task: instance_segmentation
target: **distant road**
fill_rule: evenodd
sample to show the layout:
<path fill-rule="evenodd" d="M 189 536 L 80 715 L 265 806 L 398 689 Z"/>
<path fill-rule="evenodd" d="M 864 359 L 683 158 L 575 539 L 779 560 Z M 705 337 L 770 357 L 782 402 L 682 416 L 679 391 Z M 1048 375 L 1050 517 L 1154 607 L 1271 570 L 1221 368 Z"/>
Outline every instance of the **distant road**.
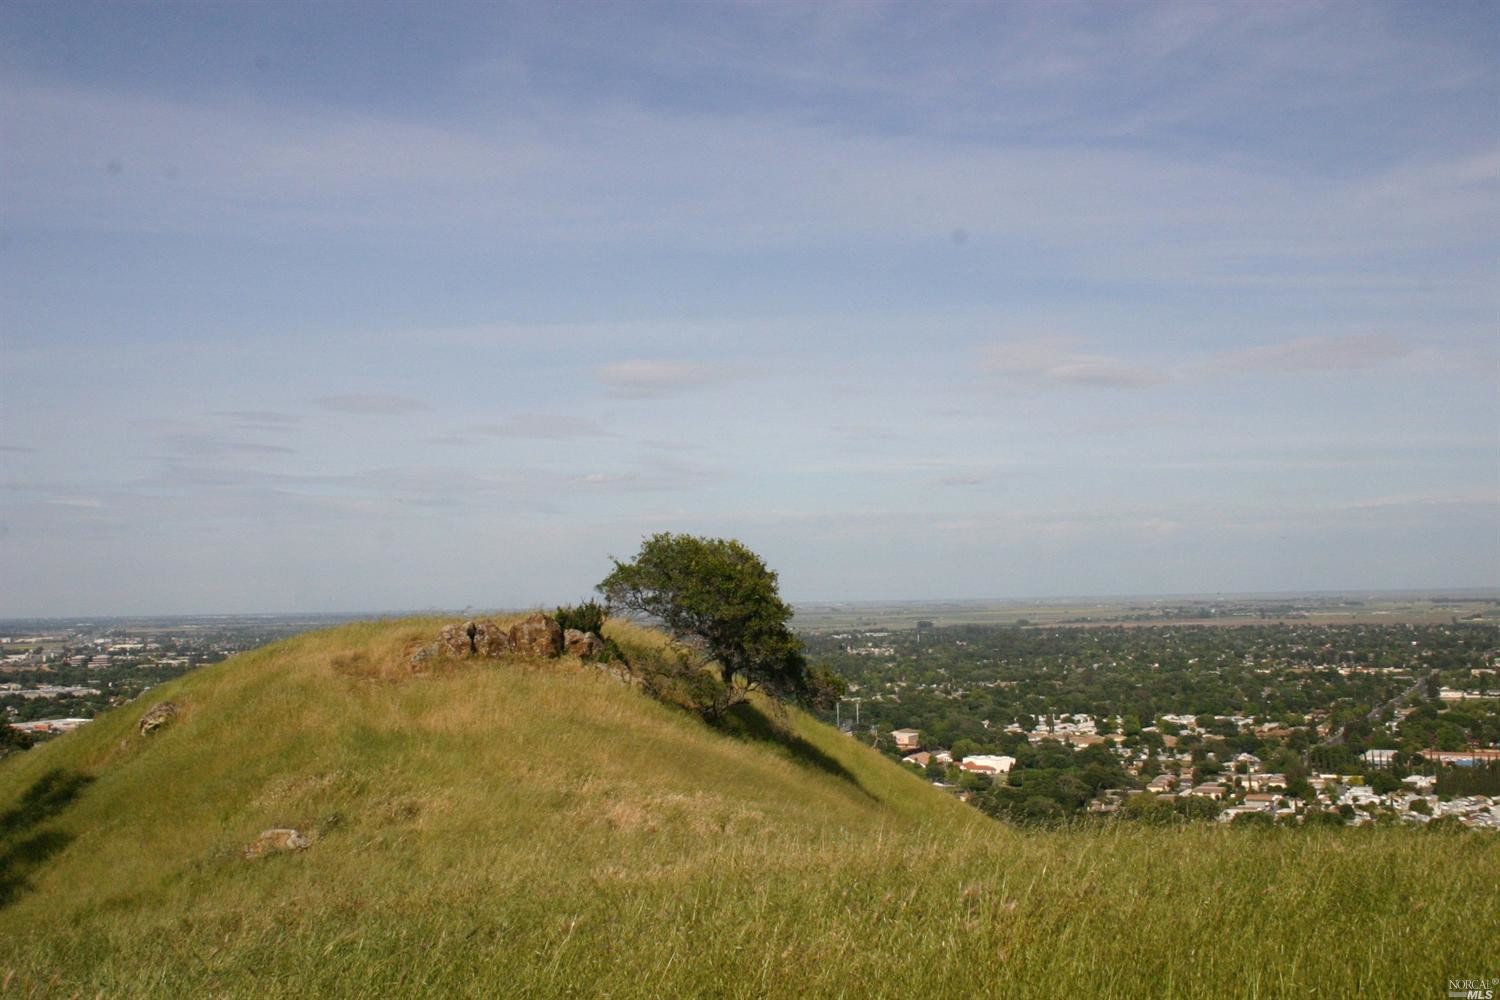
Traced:
<path fill-rule="evenodd" d="M 1366 719 L 1374 724 L 1386 710 L 1393 710 L 1419 693 L 1430 679 L 1439 677 L 1439 671 L 1435 670 L 1428 675 L 1415 680 L 1411 686 L 1393 698 L 1367 713 Z M 1342 745 L 1346 736 L 1347 724 L 1337 734 L 1326 741 L 1326 745 L 1333 746 Z"/>

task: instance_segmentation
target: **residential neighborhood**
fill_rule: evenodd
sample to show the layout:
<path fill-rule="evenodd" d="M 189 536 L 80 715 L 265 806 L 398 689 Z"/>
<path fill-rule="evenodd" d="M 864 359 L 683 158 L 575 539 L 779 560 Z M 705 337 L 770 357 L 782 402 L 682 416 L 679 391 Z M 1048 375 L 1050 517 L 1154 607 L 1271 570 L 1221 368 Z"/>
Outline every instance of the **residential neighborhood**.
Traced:
<path fill-rule="evenodd" d="M 1451 795 L 1438 792 L 1439 779 L 1430 774 L 1411 774 L 1398 778 L 1391 771 L 1401 764 L 1400 750 L 1370 749 L 1360 757 L 1373 774 L 1316 773 L 1290 783 L 1285 773 L 1270 771 L 1259 756 L 1242 752 L 1220 762 L 1212 752 L 1196 756 L 1191 750 L 1155 750 L 1125 747 L 1123 737 L 1098 737 L 1099 722 L 1085 715 L 1074 715 L 1024 734 L 1030 746 L 1103 746 L 1119 759 L 1122 771 L 1135 780 L 1130 787 L 1101 788 L 1087 803 L 1087 813 L 1094 816 L 1143 814 L 1149 810 L 1141 802 L 1164 808 L 1189 799 L 1211 804 L 1214 818 L 1227 824 L 1247 815 L 1262 816 L 1283 823 L 1300 823 L 1309 815 L 1336 817 L 1352 827 L 1395 821 L 1421 826 L 1449 816 L 1465 828 L 1500 830 L 1500 795 Z M 992 785 L 1006 780 L 1018 761 L 1012 756 L 977 753 L 955 758 L 949 750 L 933 747 L 913 750 L 922 743 L 919 730 L 893 730 L 892 741 L 907 753 L 900 759 L 966 799 L 986 786 L 963 780 L 965 776 L 984 776 Z M 1500 747 L 1460 752 L 1433 751 L 1420 759 L 1426 769 L 1492 767 L 1500 763 Z M 1180 728 L 1171 742 L 1178 744 L 1182 736 L 1207 736 L 1193 715 L 1174 715 L 1162 719 Z M 1232 719 L 1239 727 L 1254 729 L 1255 718 Z M 1215 772 L 1215 779 L 1195 782 L 1192 776 Z"/>
<path fill-rule="evenodd" d="M 1494 830 L 1500 793 L 1500 701 L 1493 697 L 1500 654 L 1500 627 L 1478 616 L 1445 624 L 1342 625 L 1296 621 L 1236 625 L 942 626 L 929 621 L 909 631 L 883 628 L 877 640 L 850 628 L 808 643 L 849 680 L 848 697 L 858 701 L 860 725 L 841 714 L 841 725 L 987 812 L 1020 822 L 1051 821 L 1068 816 L 1178 816 L 1234 822 L 1451 825 Z M 876 644 L 894 653 L 874 660 L 862 651 Z"/>
<path fill-rule="evenodd" d="M 76 729 L 106 709 L 132 699 L 144 691 L 195 668 L 279 638 L 344 620 L 346 616 L 214 616 L 159 618 L 108 618 L 92 620 L 0 620 L 0 727 L 0 735 L 17 734 L 16 738 L 0 741 L 0 754 Z"/>

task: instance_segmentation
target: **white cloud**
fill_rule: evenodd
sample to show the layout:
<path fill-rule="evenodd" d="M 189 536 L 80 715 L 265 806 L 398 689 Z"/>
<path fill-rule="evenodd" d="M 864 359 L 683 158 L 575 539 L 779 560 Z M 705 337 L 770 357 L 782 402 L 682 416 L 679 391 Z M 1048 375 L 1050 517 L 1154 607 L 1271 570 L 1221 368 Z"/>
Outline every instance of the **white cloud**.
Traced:
<path fill-rule="evenodd" d="M 989 346 L 981 350 L 982 365 L 991 373 L 1006 378 L 1037 380 L 1082 386 L 1110 388 L 1137 388 L 1155 385 L 1169 380 L 1170 372 L 1104 355 L 1077 352 L 1070 338 L 1045 337 L 1026 340 L 1013 340 Z"/>
<path fill-rule="evenodd" d="M 74 508 L 86 510 L 102 510 L 106 505 L 98 499 L 73 497 L 59 497 L 49 499 L 43 502 L 49 505 L 68 508 Z"/>
<path fill-rule="evenodd" d="M 618 397 L 633 399 L 653 399 L 677 395 L 689 391 L 719 384 L 750 374 L 748 369 L 724 364 L 711 364 L 666 360 L 629 360 L 605 364 L 596 369 L 596 377 Z"/>

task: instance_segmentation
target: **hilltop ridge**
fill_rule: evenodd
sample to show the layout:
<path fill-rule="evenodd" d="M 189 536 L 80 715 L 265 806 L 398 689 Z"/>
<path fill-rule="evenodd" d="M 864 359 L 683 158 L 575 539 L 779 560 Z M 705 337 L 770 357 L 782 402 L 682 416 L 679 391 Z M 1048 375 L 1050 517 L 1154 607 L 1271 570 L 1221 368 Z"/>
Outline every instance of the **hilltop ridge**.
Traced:
<path fill-rule="evenodd" d="M 1357 986 L 1372 995 L 1413 995 L 1482 950 L 1500 914 L 1487 886 L 1498 857 L 1491 844 L 1463 837 L 1206 829 L 1023 833 L 990 821 L 852 740 L 796 711 L 751 703 L 717 729 L 573 659 L 434 660 L 414 673 L 409 654 L 449 620 L 409 619 L 348 625 L 283 641 L 182 677 L 68 735 L 0 765 L 0 980 L 18 991 L 132 995 L 178 992 L 252 996 L 294 989 L 321 995 L 488 994 L 499 988 L 535 995 L 993 995 L 1089 988 L 1094 995 L 1246 993 L 1266 995 Z M 296 830 L 307 846 L 247 859 L 247 848 L 268 829 Z M 609 634 L 637 657 L 663 650 L 661 636 L 615 622 Z M 141 718 L 168 700 L 178 711 L 153 733 L 141 735 Z M 1188 950 L 1194 961 L 1176 964 L 1152 942 Z"/>
<path fill-rule="evenodd" d="M 179 838 L 208 840 L 196 823 L 211 818 L 216 833 L 233 841 L 278 824 L 321 827 L 334 845 L 374 822 L 383 803 L 433 834 L 464 817 L 465 809 L 433 789 L 453 784 L 511 799 L 512 810 L 494 815 L 492 833 L 535 812 L 562 812 L 577 833 L 601 826 L 617 834 L 644 827 L 663 832 L 777 820 L 822 829 L 885 823 L 935 812 L 965 819 L 967 813 L 890 763 L 794 710 L 749 706 L 735 737 L 620 685 L 612 673 L 585 666 L 578 658 L 519 655 L 474 659 L 412 657 L 411 650 L 436 637 L 445 620 L 411 620 L 356 624 L 286 640 L 165 684 L 71 736 L 16 759 L 4 774 L 7 788 L 24 786 L 52 770 L 84 776 L 91 786 L 76 808 L 81 816 L 109 811 L 115 828 L 176 826 Z M 617 623 L 611 628 L 644 657 L 663 641 L 652 633 Z M 147 736 L 139 723 L 165 702 L 176 706 L 175 717 Z M 181 842 L 173 855 L 193 855 Z"/>

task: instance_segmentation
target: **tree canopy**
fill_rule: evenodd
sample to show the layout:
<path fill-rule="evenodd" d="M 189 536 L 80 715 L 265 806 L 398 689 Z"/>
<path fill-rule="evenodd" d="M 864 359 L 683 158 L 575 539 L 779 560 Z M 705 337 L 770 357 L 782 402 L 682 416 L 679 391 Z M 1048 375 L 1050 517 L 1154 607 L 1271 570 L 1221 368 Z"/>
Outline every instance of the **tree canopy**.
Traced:
<path fill-rule="evenodd" d="M 756 688 L 776 697 L 805 697 L 812 679 L 799 638 L 787 627 L 793 611 L 779 596 L 776 576 L 759 557 L 739 541 L 661 532 L 644 540 L 637 556 L 629 563 L 614 559 L 615 568 L 597 587 L 611 608 L 646 615 L 658 621 L 678 641 L 693 647 L 717 664 L 725 690 L 705 708 L 713 715 Z"/>

